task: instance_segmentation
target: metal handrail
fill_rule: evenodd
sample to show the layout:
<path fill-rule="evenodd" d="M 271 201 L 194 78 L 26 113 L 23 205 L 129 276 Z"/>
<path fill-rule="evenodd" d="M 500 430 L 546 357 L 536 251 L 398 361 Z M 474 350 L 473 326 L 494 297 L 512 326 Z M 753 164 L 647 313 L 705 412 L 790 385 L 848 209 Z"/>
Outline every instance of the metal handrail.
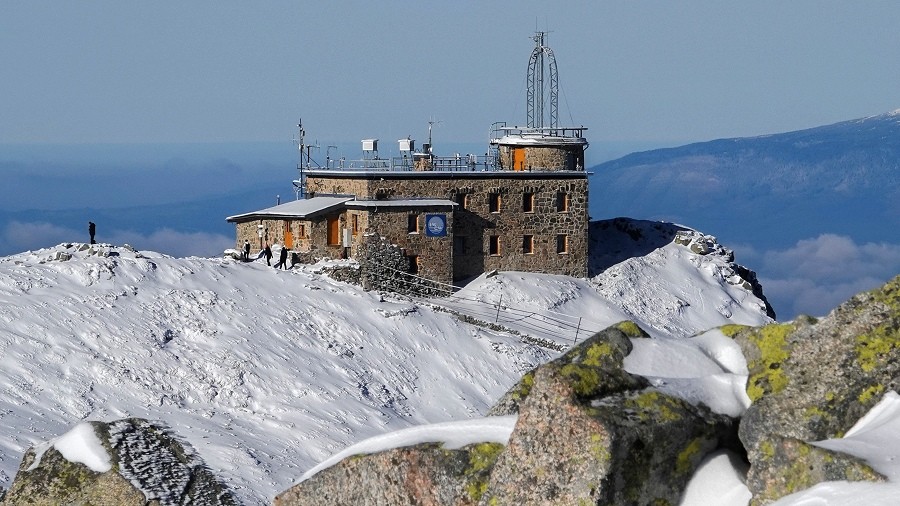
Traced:
<path fill-rule="evenodd" d="M 501 325 L 511 330 L 543 340 L 570 342 L 574 344 L 602 330 L 599 323 L 588 320 L 582 317 L 549 310 L 524 310 L 503 304 L 502 295 L 497 302 L 488 302 L 458 295 L 461 288 L 451 284 L 441 283 L 384 265 L 372 263 L 383 269 L 392 271 L 411 286 L 405 292 L 397 292 L 404 295 L 424 300 L 429 304 L 491 324 Z M 417 287 L 448 294 L 438 298 L 426 298 L 420 296 Z M 395 283 L 397 278 L 388 278 Z"/>

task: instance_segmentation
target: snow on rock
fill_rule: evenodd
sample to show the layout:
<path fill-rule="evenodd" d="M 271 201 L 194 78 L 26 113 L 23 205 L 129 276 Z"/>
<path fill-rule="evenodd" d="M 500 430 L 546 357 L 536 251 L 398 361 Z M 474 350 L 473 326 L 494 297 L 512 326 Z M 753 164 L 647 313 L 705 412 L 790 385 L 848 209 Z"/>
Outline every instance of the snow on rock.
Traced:
<path fill-rule="evenodd" d="M 23 457 L 23 466 L 31 462 L 15 479 L 3 504 L 113 504 L 130 505 L 159 504 L 163 506 L 189 504 L 212 506 L 232 506 L 237 504 L 230 491 L 220 483 L 190 446 L 180 441 L 167 427 L 141 419 L 125 419 L 107 423 L 93 421 L 78 424 L 64 435 L 31 450 Z"/>
<path fill-rule="evenodd" d="M 739 346 L 719 329 L 714 329 L 689 339 L 632 339 L 634 349 L 624 360 L 625 370 L 633 374 L 644 376 L 660 391 L 694 403 L 703 403 L 715 412 L 738 418 L 751 404 L 745 390 L 748 374 L 747 365 Z"/>
<path fill-rule="evenodd" d="M 831 439 L 813 443 L 816 446 L 856 456 L 864 459 L 877 471 L 893 482 L 900 482 L 900 433 L 900 395 L 893 391 L 889 391 L 878 404 L 874 407 L 862 418 L 840 439 Z M 894 440 L 894 444 L 888 445 L 884 444 L 886 440 Z"/>
<path fill-rule="evenodd" d="M 705 458 L 689 483 L 680 502 L 680 506 L 747 506 L 751 498 L 751 493 L 744 483 L 744 479 L 748 466 L 738 455 L 725 451 L 718 451 L 712 453 Z"/>
<path fill-rule="evenodd" d="M 815 442 L 811 444 L 830 450 L 846 453 L 863 459 L 874 469 L 888 478 L 888 483 L 845 482 L 825 482 L 800 492 L 782 498 L 772 506 L 796 506 L 836 504 L 861 504 L 877 506 L 895 505 L 900 494 L 900 395 L 891 391 L 886 393 L 882 400 L 863 417 L 841 438 Z"/>
<path fill-rule="evenodd" d="M 57 450 L 67 461 L 83 464 L 93 471 L 101 473 L 111 470 L 110 456 L 95 433 L 93 425 L 89 423 L 80 423 L 63 435 L 46 443 L 41 444 L 36 447 L 36 454 L 34 462 L 25 471 L 35 470 L 40 464 L 42 455 L 51 447 Z"/>
<path fill-rule="evenodd" d="M 308 471 L 301 476 L 299 481 L 304 481 L 321 471 L 332 466 L 350 456 L 375 453 L 423 443 L 441 443 L 444 449 L 458 449 L 471 444 L 487 442 L 492 442 L 506 445 L 517 420 L 517 415 L 488 417 L 412 427 L 370 438 L 353 445 L 337 453 Z"/>

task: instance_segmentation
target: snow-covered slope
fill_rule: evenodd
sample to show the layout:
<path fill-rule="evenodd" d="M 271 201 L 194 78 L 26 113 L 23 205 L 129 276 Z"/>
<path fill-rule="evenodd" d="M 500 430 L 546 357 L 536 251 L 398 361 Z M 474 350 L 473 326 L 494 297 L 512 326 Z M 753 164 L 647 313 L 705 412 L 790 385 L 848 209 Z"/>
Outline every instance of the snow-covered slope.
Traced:
<path fill-rule="evenodd" d="M 66 245 L 0 258 L 0 485 L 8 487 L 26 448 L 64 433 L 81 420 L 109 420 L 135 415 L 169 424 L 247 504 L 264 504 L 316 464 L 346 446 L 370 436 L 415 425 L 467 419 L 482 413 L 527 369 L 556 356 L 556 351 L 527 343 L 517 334 L 465 323 L 428 303 L 380 296 L 320 275 L 315 265 L 280 272 L 260 262 L 244 264 L 229 259 L 175 258 L 108 245 Z M 583 317 L 598 328 L 630 317 L 658 336 L 687 336 L 702 328 L 728 323 L 760 324 L 768 320 L 755 296 L 723 279 L 716 260 L 694 254 L 682 246 L 670 245 L 620 270 L 612 268 L 590 280 L 516 273 L 479 278 L 465 289 L 473 297 L 491 297 L 500 292 L 519 308 L 548 309 Z M 720 300 L 730 300 L 730 316 L 718 308 Z M 663 293 L 678 284 L 683 291 Z"/>

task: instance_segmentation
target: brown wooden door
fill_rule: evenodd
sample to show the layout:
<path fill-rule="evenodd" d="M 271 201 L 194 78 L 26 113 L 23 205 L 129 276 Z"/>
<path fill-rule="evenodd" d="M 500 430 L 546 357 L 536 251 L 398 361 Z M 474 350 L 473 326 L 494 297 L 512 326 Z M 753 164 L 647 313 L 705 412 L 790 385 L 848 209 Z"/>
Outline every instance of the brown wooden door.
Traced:
<path fill-rule="evenodd" d="M 284 220 L 284 245 L 288 250 L 293 249 L 293 239 L 291 227 L 292 223 L 290 220 Z"/>
<path fill-rule="evenodd" d="M 518 171 L 523 171 L 525 168 L 525 148 L 518 147 L 520 148 L 512 148 L 512 160 L 513 170 Z"/>
<path fill-rule="evenodd" d="M 339 245 L 340 243 L 339 216 L 335 216 L 333 217 L 327 217 L 327 245 Z"/>

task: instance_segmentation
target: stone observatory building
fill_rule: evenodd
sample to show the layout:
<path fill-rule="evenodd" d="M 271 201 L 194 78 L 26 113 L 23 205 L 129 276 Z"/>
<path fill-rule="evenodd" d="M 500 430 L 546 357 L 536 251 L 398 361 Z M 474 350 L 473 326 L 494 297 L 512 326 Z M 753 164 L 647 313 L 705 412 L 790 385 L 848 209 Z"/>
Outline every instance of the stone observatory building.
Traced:
<path fill-rule="evenodd" d="M 297 200 L 265 209 L 231 216 L 226 219 L 236 224 L 236 244 L 239 249 L 248 240 L 255 251 L 272 244 L 283 245 L 304 261 L 347 258 L 360 260 L 360 266 L 378 267 L 448 285 L 494 269 L 538 272 L 587 277 L 588 219 L 588 186 L 584 160 L 586 127 L 558 126 L 556 64 L 552 51 L 544 43 L 544 32 L 533 37 L 536 44 L 528 64 L 527 126 L 493 125 L 486 154 L 436 156 L 430 139 L 417 151 L 415 139 L 398 140 L 400 156 L 378 157 L 378 139 L 362 140 L 363 159 L 350 162 L 328 160 L 323 167 L 312 161 L 300 126 L 300 177 L 294 182 Z"/>

